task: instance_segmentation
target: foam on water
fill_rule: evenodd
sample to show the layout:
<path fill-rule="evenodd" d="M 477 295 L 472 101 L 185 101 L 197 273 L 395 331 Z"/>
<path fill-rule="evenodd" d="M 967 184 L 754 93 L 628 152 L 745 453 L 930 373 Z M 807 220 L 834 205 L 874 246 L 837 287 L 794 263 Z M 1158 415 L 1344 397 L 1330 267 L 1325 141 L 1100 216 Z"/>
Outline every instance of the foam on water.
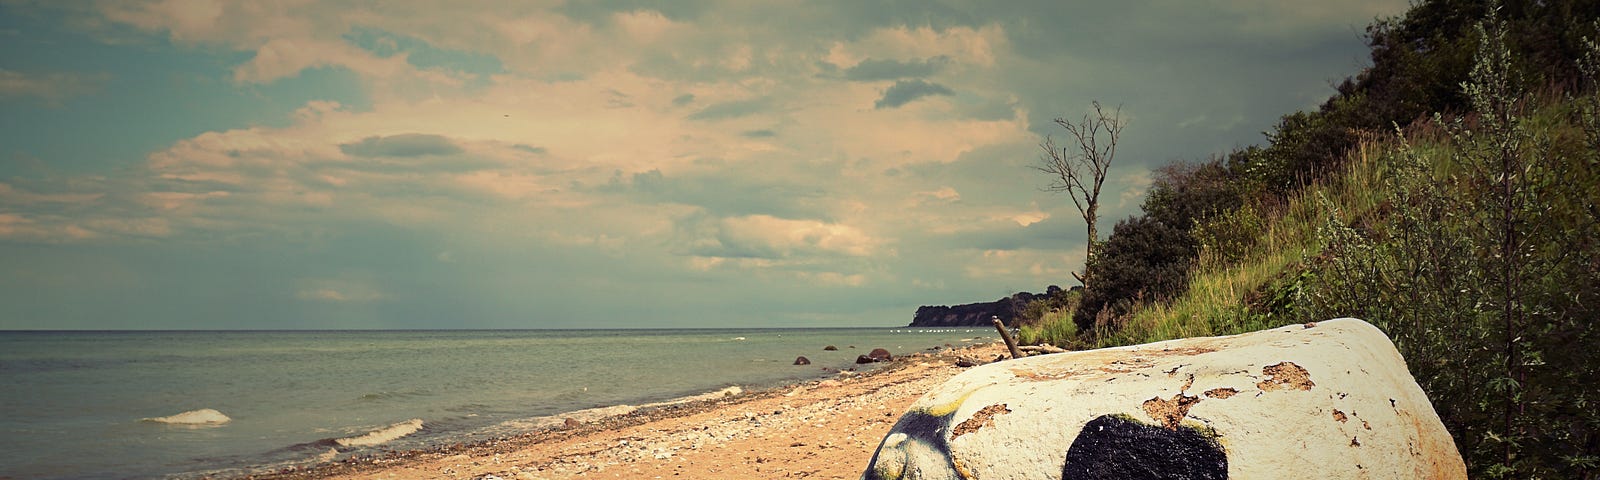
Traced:
<path fill-rule="evenodd" d="M 142 422 L 195 426 L 214 425 L 220 425 L 231 421 L 231 418 L 216 410 L 207 408 L 189 411 L 169 416 L 148 418 L 141 419 Z"/>
<path fill-rule="evenodd" d="M 394 424 L 384 428 L 376 430 L 360 436 L 335 439 L 333 443 L 345 447 L 364 447 L 380 445 L 412 434 L 422 429 L 424 424 L 422 419 L 412 419 L 407 421 Z"/>

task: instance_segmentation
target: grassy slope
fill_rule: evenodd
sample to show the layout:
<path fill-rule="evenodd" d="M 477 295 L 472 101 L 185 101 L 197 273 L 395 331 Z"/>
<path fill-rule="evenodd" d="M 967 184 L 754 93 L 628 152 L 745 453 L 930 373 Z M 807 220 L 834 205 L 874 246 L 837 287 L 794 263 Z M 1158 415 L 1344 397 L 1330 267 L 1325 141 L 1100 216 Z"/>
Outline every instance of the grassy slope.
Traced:
<path fill-rule="evenodd" d="M 1334 215 L 1347 225 L 1384 223 L 1383 204 L 1393 197 L 1393 187 L 1384 180 L 1390 173 L 1392 159 L 1402 155 L 1400 141 L 1389 138 L 1364 141 L 1348 158 L 1341 171 L 1299 192 L 1282 205 L 1259 208 L 1262 221 L 1254 242 L 1229 259 L 1222 259 L 1204 246 L 1185 293 L 1167 303 L 1155 302 L 1145 303 L 1120 320 L 1120 326 L 1095 335 L 1080 335 L 1071 322 L 1070 309 L 1048 314 L 1040 321 L 1021 330 L 1022 343 L 1049 343 L 1079 349 L 1137 344 L 1186 337 L 1236 334 L 1311 320 L 1273 313 L 1272 304 L 1300 302 L 1299 277 L 1311 274 L 1310 264 L 1326 249 L 1326 241 L 1319 231 Z M 1438 129 L 1425 129 L 1409 138 L 1411 151 L 1436 169 L 1447 169 L 1452 148 Z M 1558 137 L 1574 135 L 1576 127 L 1564 121 L 1565 111 L 1573 106 L 1559 102 L 1540 109 L 1531 123 L 1538 129 Z"/>

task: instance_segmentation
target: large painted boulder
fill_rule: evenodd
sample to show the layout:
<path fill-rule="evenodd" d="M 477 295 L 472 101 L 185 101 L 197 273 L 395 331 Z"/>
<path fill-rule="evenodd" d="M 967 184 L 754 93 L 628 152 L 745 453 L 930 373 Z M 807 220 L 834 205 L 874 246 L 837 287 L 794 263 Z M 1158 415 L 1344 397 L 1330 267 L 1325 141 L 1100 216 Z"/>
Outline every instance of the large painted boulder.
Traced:
<path fill-rule="evenodd" d="M 918 400 L 884 438 L 862 479 L 1149 479 L 1368 478 L 1465 479 L 1465 467 L 1453 441 L 1391 342 L 1380 330 L 1358 319 L 1340 319 L 1231 336 L 1184 339 L 1127 347 L 1055 354 L 995 363 L 964 372 Z"/>

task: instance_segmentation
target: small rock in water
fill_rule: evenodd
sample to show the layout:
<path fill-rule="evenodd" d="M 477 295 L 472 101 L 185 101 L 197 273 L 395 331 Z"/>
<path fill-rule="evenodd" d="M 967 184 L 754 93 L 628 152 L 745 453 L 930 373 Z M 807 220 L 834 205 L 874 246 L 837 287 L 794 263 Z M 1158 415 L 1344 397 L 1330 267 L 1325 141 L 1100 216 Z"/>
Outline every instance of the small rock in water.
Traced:
<path fill-rule="evenodd" d="M 825 346 L 823 350 L 828 351 L 837 351 L 838 349 L 836 346 L 832 345 L 827 345 L 829 346 Z"/>
<path fill-rule="evenodd" d="M 807 358 L 803 356 L 799 356 L 794 361 L 793 365 L 808 365 L 812 363 Z"/>
<path fill-rule="evenodd" d="M 863 364 L 872 363 L 876 361 L 866 355 L 859 355 L 855 361 L 856 364 Z"/>
<path fill-rule="evenodd" d="M 217 425 L 230 422 L 231 418 L 214 409 L 201 409 L 181 413 L 165 417 L 145 418 L 141 420 L 145 422 L 180 425 Z"/>
<path fill-rule="evenodd" d="M 878 362 L 892 360 L 892 355 L 886 349 L 880 348 L 876 348 L 867 354 L 867 356 Z"/>

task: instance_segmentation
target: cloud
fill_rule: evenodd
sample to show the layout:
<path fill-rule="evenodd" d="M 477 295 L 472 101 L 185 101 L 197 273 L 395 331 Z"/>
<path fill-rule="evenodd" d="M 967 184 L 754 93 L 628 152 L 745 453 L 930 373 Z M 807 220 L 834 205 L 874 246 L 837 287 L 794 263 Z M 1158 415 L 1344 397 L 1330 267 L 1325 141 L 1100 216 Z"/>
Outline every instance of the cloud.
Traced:
<path fill-rule="evenodd" d="M 896 108 L 920 98 L 936 95 L 953 96 L 954 92 L 945 86 L 920 80 L 904 80 L 898 81 L 884 92 L 882 97 L 874 103 L 874 109 Z"/>
<path fill-rule="evenodd" d="M 889 59 L 884 60 L 874 59 L 867 59 L 849 68 L 844 71 L 844 78 L 854 81 L 868 81 L 895 80 L 907 78 L 918 78 L 930 76 L 945 67 L 951 60 L 946 56 L 936 56 L 924 59 L 902 61 Z"/>
<path fill-rule="evenodd" d="M 523 144 L 514 144 L 511 148 L 521 151 L 538 155 L 542 155 L 548 153 L 548 148 L 534 146 Z"/>
<path fill-rule="evenodd" d="M 858 257 L 872 255 L 881 244 L 880 240 L 853 226 L 812 220 L 786 219 L 763 214 L 715 219 L 700 219 L 690 229 L 690 249 L 685 253 L 700 257 L 753 258 L 775 260 L 835 254 Z"/>
<path fill-rule="evenodd" d="M 725 102 L 709 106 L 687 117 L 691 120 L 717 120 L 742 117 L 758 113 L 768 109 L 770 105 L 770 100 L 763 98 Z"/>
<path fill-rule="evenodd" d="M 339 145 L 340 150 L 348 155 L 366 157 L 416 157 L 434 155 L 450 155 L 463 151 L 449 139 L 444 136 L 412 133 L 387 136 L 369 136 L 357 142 L 347 143 Z"/>
<path fill-rule="evenodd" d="M 58 72 L 52 73 L 24 73 L 0 68 L 0 100 L 6 100 L 22 98 L 32 98 L 42 100 L 53 106 L 60 106 L 61 102 L 69 98 L 91 94 L 102 90 L 112 77 L 104 72 L 91 74 Z"/>
<path fill-rule="evenodd" d="M 386 299 L 388 295 L 367 280 L 362 280 L 347 278 L 309 278 L 298 281 L 299 286 L 294 296 L 302 301 L 317 302 L 344 303 L 367 303 Z"/>

